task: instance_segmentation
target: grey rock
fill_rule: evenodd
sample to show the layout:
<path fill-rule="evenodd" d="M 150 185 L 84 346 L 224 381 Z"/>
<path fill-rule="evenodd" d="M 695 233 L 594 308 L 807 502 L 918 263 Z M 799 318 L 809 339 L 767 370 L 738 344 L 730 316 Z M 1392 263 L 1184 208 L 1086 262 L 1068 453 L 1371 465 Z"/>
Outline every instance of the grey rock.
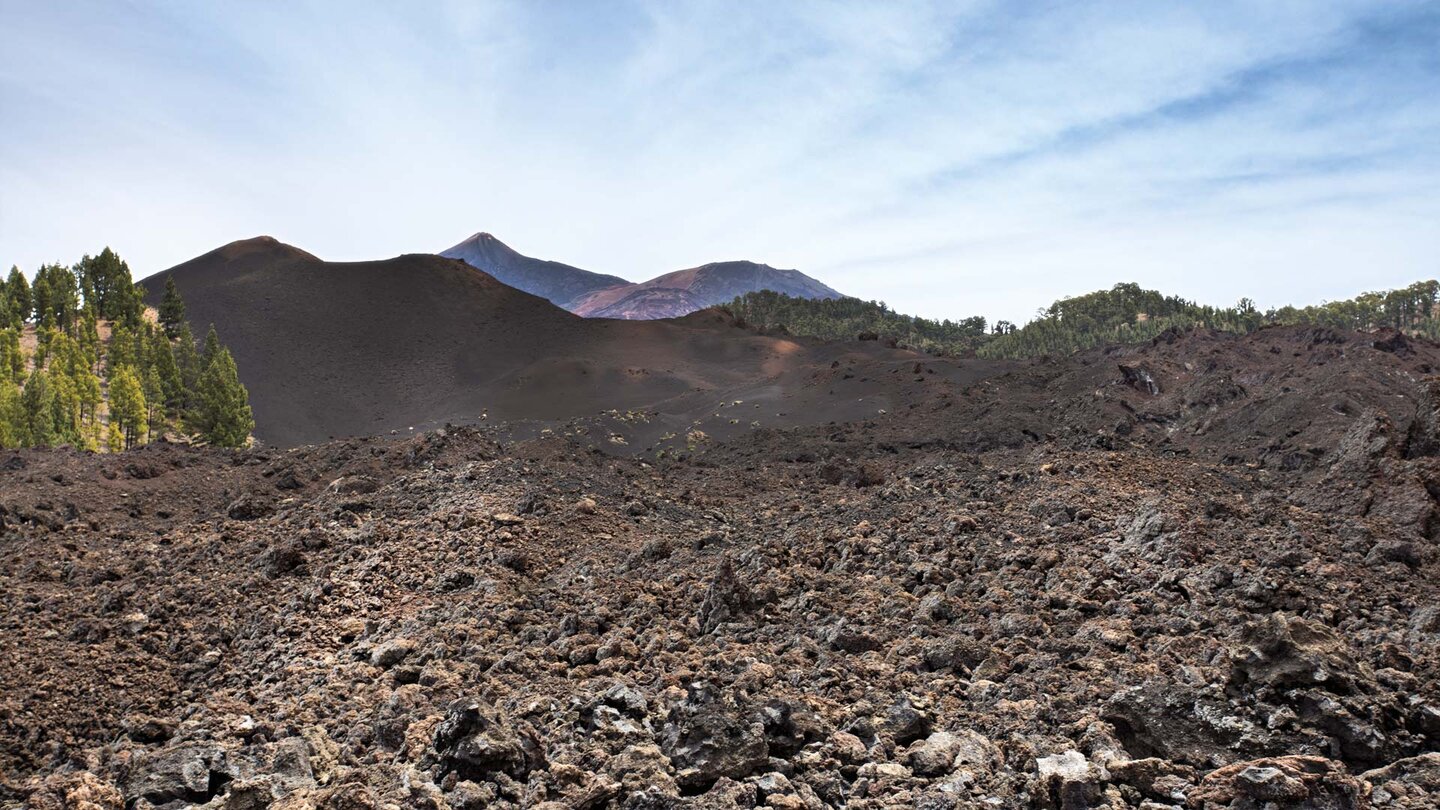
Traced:
<path fill-rule="evenodd" d="M 1037 758 L 1037 773 L 1038 791 L 1042 797 L 1042 803 L 1059 810 L 1086 810 L 1091 807 L 1099 792 L 1099 775 L 1081 752 L 1071 749 L 1059 754 Z"/>
<path fill-rule="evenodd" d="M 274 513 L 275 509 L 273 501 L 262 495 L 246 494 L 237 498 L 228 505 L 226 509 L 227 516 L 235 520 L 247 521 L 266 517 Z"/>
<path fill-rule="evenodd" d="M 906 754 L 910 766 L 917 775 L 929 777 L 943 776 L 958 767 L 965 767 L 978 771 L 990 771 L 999 761 L 999 752 L 988 739 L 970 730 L 935 732 L 925 739 L 912 744 Z"/>
<path fill-rule="evenodd" d="M 1187 807 L 1267 808 L 1271 810 L 1359 810 L 1370 806 L 1366 798 L 1369 789 L 1338 762 L 1315 756 L 1286 756 L 1236 763 L 1216 770 L 1206 775 L 1199 786 L 1187 796 Z"/>
<path fill-rule="evenodd" d="M 331 482 L 327 488 L 330 492 L 344 496 L 362 494 L 368 494 L 376 491 L 379 485 L 375 480 L 367 476 L 359 475 L 352 475 L 339 478 Z"/>
<path fill-rule="evenodd" d="M 712 633 L 722 624 L 735 620 L 741 615 L 753 607 L 753 597 L 749 589 L 736 577 L 732 562 L 728 556 L 721 559 L 715 575 L 707 587 L 700 608 L 698 618 L 702 633 Z"/>
<path fill-rule="evenodd" d="M 763 723 L 746 716 L 735 707 L 720 700 L 703 687 L 673 710 L 663 729 L 660 740 L 661 747 L 677 770 L 676 781 L 683 787 L 696 787 L 710 784 L 723 777 L 742 779 L 768 763 L 769 751 Z"/>
<path fill-rule="evenodd" d="M 879 640 L 868 633 L 848 625 L 842 621 L 826 629 L 823 633 L 823 640 L 833 649 L 847 653 L 856 654 L 877 650 L 881 646 Z"/>
<path fill-rule="evenodd" d="M 436 728 L 428 759 L 440 766 L 442 772 L 455 773 L 459 779 L 482 782 L 501 774 L 521 779 L 546 762 L 538 735 L 525 723 L 506 723 L 499 715 L 476 702 L 460 701 L 452 705 L 445 718 Z"/>
<path fill-rule="evenodd" d="M 161 805 L 173 801 L 203 803 L 222 791 L 235 775 L 223 750 L 211 743 L 192 743 L 178 745 L 137 756 L 131 767 L 131 777 L 126 784 L 124 791 L 127 801 L 142 799 L 156 805 Z"/>
<path fill-rule="evenodd" d="M 1411 617 L 1410 626 L 1417 633 L 1435 634 L 1440 633 L 1440 605 L 1429 605 L 1416 610 Z"/>
<path fill-rule="evenodd" d="M 406 638 L 396 638 L 375 647 L 371 654 L 371 665 L 387 669 L 401 662 L 415 651 L 418 645 L 413 640 Z"/>
<path fill-rule="evenodd" d="M 1379 807 L 1392 800 L 1400 807 L 1440 807 L 1440 753 L 1432 752 L 1418 756 L 1399 760 L 1382 767 L 1363 773 L 1360 778 L 1371 785 L 1376 795 L 1371 797 Z M 1378 796 L 1383 790 L 1384 796 Z"/>

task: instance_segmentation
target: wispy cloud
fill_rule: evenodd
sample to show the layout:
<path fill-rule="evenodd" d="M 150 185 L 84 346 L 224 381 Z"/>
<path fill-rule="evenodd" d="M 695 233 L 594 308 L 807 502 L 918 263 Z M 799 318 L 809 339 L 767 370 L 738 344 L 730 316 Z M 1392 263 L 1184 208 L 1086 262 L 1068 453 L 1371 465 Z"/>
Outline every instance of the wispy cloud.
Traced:
<path fill-rule="evenodd" d="M 526 252 L 637 278 L 708 260 L 745 257 L 801 268 L 843 290 L 930 315 L 1023 318 L 1050 299 L 1130 279 L 1205 300 L 1310 301 L 1434 274 L 1440 239 L 1440 51 L 1440 2 L 1281 2 L 1261 4 L 842 3 L 390 4 L 304 2 L 224 8 L 190 3 L 0 3 L 0 261 L 27 267 L 112 244 L 144 273 L 164 268 L 231 239 L 267 232 L 329 258 L 352 259 L 443 248 L 475 230 L 490 230 Z"/>

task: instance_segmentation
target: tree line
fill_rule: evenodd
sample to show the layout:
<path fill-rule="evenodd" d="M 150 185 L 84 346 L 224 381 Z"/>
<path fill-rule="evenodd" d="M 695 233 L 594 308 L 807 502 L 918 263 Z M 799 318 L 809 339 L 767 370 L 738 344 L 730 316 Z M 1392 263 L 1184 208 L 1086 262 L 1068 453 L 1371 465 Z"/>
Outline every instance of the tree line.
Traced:
<path fill-rule="evenodd" d="M 1364 330 L 1388 327 L 1440 340 L 1440 282 L 1428 279 L 1396 290 L 1367 292 L 1350 299 L 1303 307 L 1286 306 L 1262 311 L 1247 297 L 1230 307 L 1209 306 L 1126 283 L 1084 295 L 1057 300 L 1021 328 L 1002 319 L 991 325 L 982 317 L 938 321 L 896 313 L 881 302 L 867 302 L 856 299 L 810 300 L 767 291 L 740 296 L 725 307 L 741 321 L 759 328 L 830 339 L 852 339 L 862 333 L 875 333 L 905 347 L 936 354 L 973 355 L 1003 359 L 1020 359 L 1045 355 L 1064 355 L 1101 345 L 1146 341 L 1168 329 L 1199 327 L 1245 333 L 1270 325 L 1314 325 L 1341 329 Z"/>
<path fill-rule="evenodd" d="M 855 298 L 805 299 L 766 290 L 745 294 L 725 306 L 740 322 L 759 328 L 833 340 L 853 339 L 860 333 L 871 333 L 894 340 L 916 350 L 951 354 L 978 348 L 986 334 L 986 319 L 982 317 L 937 321 L 895 312 L 883 302 L 859 300 Z"/>
<path fill-rule="evenodd" d="M 86 255 L 75 265 L 49 264 L 38 267 L 31 281 L 15 266 L 0 287 L 0 447 L 47 447 L 65 444 L 89 450 L 117 452 L 153 440 L 171 431 L 196 435 L 210 444 L 232 447 L 245 445 L 255 424 L 233 357 L 211 325 L 203 341 L 197 341 L 185 314 L 185 305 L 173 280 L 169 278 L 156 317 L 147 317 L 144 288 L 133 281 L 128 265 L 108 247 L 95 256 Z"/>

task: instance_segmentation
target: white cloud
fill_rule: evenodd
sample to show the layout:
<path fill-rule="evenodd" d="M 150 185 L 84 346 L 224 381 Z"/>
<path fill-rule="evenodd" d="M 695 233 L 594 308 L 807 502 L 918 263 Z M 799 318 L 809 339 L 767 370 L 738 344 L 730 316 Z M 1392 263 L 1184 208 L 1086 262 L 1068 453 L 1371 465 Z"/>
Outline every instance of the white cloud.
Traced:
<path fill-rule="evenodd" d="M 1440 150 L 1431 135 L 1440 121 L 1439 69 L 1422 33 L 1440 30 L 1434 6 L 1356 3 L 1039 5 L 1002 3 L 439 4 L 420 8 L 341 3 L 215 6 L 6 4 L 0 19 L 0 259 L 27 267 L 112 245 L 143 273 L 161 269 L 233 239 L 266 232 L 330 259 L 361 259 L 443 248 L 476 230 L 487 229 L 526 252 L 636 279 L 718 258 L 752 258 L 807 271 L 843 290 L 925 315 L 1024 318 L 1053 298 L 1129 280 L 1219 303 L 1250 294 L 1264 303 L 1311 301 L 1435 274 Z"/>

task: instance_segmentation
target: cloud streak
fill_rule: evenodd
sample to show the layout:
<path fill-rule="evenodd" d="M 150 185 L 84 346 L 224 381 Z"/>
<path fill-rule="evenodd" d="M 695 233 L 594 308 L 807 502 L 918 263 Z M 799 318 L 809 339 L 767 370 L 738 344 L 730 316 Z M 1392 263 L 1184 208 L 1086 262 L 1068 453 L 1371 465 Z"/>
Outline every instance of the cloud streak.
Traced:
<path fill-rule="evenodd" d="M 1440 239 L 1440 91 L 1440 4 L 1347 2 L 1242 4 L 828 3 L 415 4 L 409 8 L 338 2 L 255 4 L 234 10 L 184 3 L 0 3 L 0 261 L 33 266 L 113 245 L 141 272 L 155 272 L 232 239 L 266 232 L 330 259 L 360 259 L 441 248 L 483 229 L 532 254 L 637 279 L 710 260 L 749 258 L 800 268 L 845 291 L 939 318 L 981 313 L 1020 321 L 1049 300 L 1129 279 L 1207 301 L 1307 302 L 1434 275 Z"/>

